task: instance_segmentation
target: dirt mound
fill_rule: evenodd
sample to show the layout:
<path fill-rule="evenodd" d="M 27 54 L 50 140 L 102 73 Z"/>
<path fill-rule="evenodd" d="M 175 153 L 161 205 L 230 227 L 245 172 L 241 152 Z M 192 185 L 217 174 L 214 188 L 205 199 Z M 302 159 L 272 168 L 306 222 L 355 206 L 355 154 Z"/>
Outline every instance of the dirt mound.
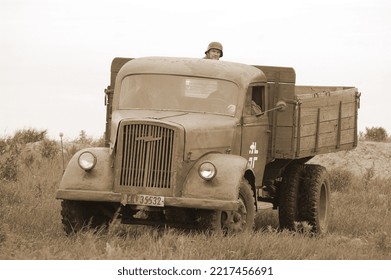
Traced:
<path fill-rule="evenodd" d="M 337 168 L 349 170 L 358 175 L 362 175 L 370 169 L 373 169 L 375 176 L 384 177 L 391 177 L 391 143 L 364 141 L 359 141 L 358 145 L 354 150 L 344 151 L 316 156 L 308 163 L 317 163 L 322 165 L 329 169 L 329 170 Z"/>

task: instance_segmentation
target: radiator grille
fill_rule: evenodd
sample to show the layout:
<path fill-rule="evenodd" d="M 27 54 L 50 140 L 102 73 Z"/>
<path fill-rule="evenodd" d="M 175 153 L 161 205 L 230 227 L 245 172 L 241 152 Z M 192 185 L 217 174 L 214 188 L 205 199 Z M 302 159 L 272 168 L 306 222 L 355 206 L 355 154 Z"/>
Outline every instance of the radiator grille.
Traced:
<path fill-rule="evenodd" d="M 153 188 L 170 188 L 171 184 L 173 170 L 172 166 L 174 141 L 174 130 L 160 126 L 148 124 L 130 124 L 123 126 L 122 143 L 122 158 L 119 182 L 121 186 L 144 187 Z"/>

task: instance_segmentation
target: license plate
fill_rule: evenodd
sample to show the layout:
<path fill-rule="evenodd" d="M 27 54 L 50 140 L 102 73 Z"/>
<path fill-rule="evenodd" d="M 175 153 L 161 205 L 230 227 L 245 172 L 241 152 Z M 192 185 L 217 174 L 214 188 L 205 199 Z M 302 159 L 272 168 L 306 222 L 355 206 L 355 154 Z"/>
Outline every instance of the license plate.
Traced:
<path fill-rule="evenodd" d="M 164 198 L 163 196 L 159 196 L 143 195 L 139 194 L 137 195 L 129 195 L 127 201 L 128 204 L 132 204 L 149 206 L 164 207 Z"/>

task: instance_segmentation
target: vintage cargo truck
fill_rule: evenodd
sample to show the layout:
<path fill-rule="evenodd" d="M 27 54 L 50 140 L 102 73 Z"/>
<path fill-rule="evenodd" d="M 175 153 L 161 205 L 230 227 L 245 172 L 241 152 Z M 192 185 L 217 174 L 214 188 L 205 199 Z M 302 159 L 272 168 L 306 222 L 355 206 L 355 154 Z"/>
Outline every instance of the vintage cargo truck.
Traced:
<path fill-rule="evenodd" d="M 190 58 L 147 57 L 134 59 L 116 57 L 111 64 L 111 81 L 105 92 L 107 110 L 106 147 L 91 147 L 77 152 L 68 164 L 56 195 L 61 201 L 62 223 L 67 234 L 90 228 L 106 227 L 115 217 L 123 223 L 198 228 L 226 234 L 252 230 L 256 213 L 268 205 L 279 211 L 280 229 L 292 229 L 300 222 L 307 222 L 314 234 L 326 233 L 328 225 L 330 192 L 328 173 L 323 166 L 306 163 L 316 155 L 351 149 L 357 146 L 357 123 L 360 94 L 356 87 L 297 86 L 294 69 L 286 67 L 254 66 L 224 61 Z"/>

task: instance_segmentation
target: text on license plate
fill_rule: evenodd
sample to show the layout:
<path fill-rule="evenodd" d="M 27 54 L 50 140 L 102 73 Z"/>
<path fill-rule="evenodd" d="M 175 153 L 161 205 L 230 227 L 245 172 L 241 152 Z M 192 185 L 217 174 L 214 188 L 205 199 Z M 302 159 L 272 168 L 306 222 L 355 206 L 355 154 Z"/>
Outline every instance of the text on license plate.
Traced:
<path fill-rule="evenodd" d="M 128 203 L 131 204 L 143 205 L 150 206 L 164 207 L 164 198 L 163 196 L 159 196 L 143 195 L 137 194 L 139 195 L 130 195 L 128 198 Z"/>

